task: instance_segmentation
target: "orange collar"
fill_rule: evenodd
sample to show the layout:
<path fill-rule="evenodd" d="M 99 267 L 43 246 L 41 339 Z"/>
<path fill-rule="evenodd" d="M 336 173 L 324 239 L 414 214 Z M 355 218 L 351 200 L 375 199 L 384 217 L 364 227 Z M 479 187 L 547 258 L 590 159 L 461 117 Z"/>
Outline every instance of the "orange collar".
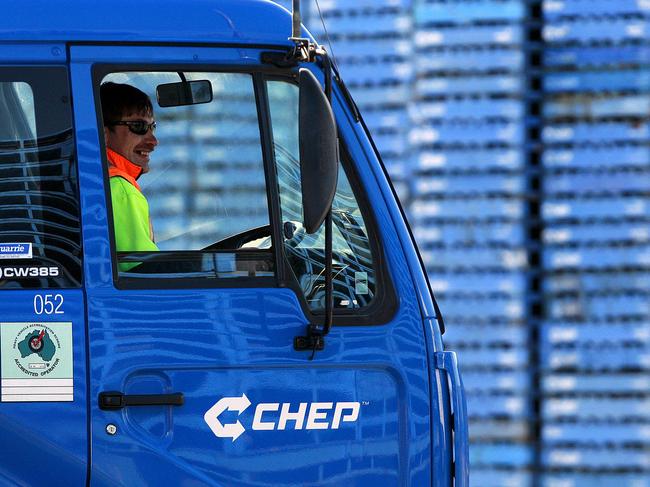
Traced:
<path fill-rule="evenodd" d="M 125 179 L 139 190 L 140 188 L 136 180 L 142 173 L 142 168 L 134 164 L 129 160 L 111 149 L 107 148 L 107 156 L 109 164 L 109 177 L 119 176 Z"/>

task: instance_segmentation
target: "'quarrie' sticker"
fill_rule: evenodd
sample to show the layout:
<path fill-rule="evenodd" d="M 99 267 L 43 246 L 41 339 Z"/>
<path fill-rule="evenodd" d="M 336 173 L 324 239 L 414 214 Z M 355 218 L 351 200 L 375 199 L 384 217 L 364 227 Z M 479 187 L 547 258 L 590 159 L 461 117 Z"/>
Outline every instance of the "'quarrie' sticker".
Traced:
<path fill-rule="evenodd" d="M 0 243 L 0 259 L 32 259 L 32 243 Z"/>
<path fill-rule="evenodd" d="M 46 323 L 8 323 L 0 322 L 0 402 L 32 402 L 73 401 L 73 361 L 72 322 Z"/>

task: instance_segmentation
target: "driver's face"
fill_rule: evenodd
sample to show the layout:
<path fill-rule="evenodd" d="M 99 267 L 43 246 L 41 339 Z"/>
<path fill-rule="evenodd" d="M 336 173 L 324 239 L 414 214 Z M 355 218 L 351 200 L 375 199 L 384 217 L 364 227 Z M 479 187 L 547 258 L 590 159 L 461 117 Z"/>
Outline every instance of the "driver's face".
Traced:
<path fill-rule="evenodd" d="M 124 125 L 115 125 L 110 128 L 104 127 L 106 146 L 126 158 L 134 164 L 142 168 L 143 174 L 149 171 L 150 154 L 158 144 L 158 140 L 150 129 L 145 135 L 139 135 L 132 132 L 128 126 Z M 144 114 L 133 114 L 120 118 L 121 121 L 131 121 L 142 120 L 149 124 L 154 121 L 153 116 Z"/>

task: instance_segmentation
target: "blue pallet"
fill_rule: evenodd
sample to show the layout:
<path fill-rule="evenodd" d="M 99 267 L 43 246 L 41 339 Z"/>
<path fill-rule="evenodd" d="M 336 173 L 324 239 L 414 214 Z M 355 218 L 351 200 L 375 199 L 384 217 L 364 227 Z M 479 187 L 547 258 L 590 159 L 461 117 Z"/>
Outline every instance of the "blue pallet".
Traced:
<path fill-rule="evenodd" d="M 353 86 L 357 87 L 367 85 L 367 86 L 388 84 L 395 85 L 401 83 L 411 83 L 414 75 L 414 69 L 412 63 L 399 59 L 383 59 L 372 62 L 361 62 L 358 60 L 346 60 L 338 57 L 338 49 L 336 53 L 339 64 L 340 75 L 349 88 Z"/>
<path fill-rule="evenodd" d="M 521 25 L 500 25 L 496 26 L 490 25 L 465 25 L 465 26 L 438 28 L 422 28 L 416 30 L 414 38 L 416 48 L 431 47 L 440 47 L 474 45 L 520 45 L 524 39 L 524 33 Z"/>
<path fill-rule="evenodd" d="M 554 370 L 575 370 L 595 372 L 615 372 L 631 370 L 645 370 L 647 374 L 650 357 L 650 349 L 639 349 L 610 346 L 588 349 L 584 348 L 575 350 L 571 349 L 564 350 L 542 351 L 540 365 L 541 369 Z"/>
<path fill-rule="evenodd" d="M 548 23 L 544 26 L 543 33 L 544 40 L 549 43 L 564 42 L 575 42 L 586 43 L 604 41 L 615 43 L 620 43 L 626 41 L 644 41 L 650 31 L 650 25 L 647 19 L 607 18 L 588 18 L 575 21 L 561 21 Z"/>
<path fill-rule="evenodd" d="M 454 71 L 475 73 L 476 71 L 493 70 L 499 69 L 511 72 L 520 72 L 524 67 L 524 56 L 522 50 L 512 49 L 468 49 L 446 50 L 428 50 L 422 49 L 414 60 L 417 74 L 424 74 L 439 71 Z"/>
<path fill-rule="evenodd" d="M 600 167 L 607 168 L 613 168 L 625 166 L 644 166 L 650 164 L 650 154 L 646 148 L 641 146 L 619 146 L 617 147 L 579 147 L 567 149 L 554 149 L 550 148 L 546 149 L 542 155 L 542 161 L 545 167 L 594 168 Z"/>
<path fill-rule="evenodd" d="M 410 142 L 415 145 L 440 143 L 444 144 L 483 145 L 498 143 L 516 147 L 522 147 L 525 141 L 525 127 L 520 123 L 509 122 L 495 123 L 469 123 L 427 124 L 425 120 L 421 120 L 417 110 L 413 110 L 412 120 L 415 126 L 410 133 Z"/>
<path fill-rule="evenodd" d="M 572 193 L 576 195 L 587 193 L 598 193 L 607 192 L 611 193 L 634 192 L 650 192 L 650 166 L 648 171 L 606 172 L 594 173 L 546 173 L 544 177 L 544 189 L 547 194 L 560 193 Z"/>
<path fill-rule="evenodd" d="M 471 120 L 479 120 L 488 117 L 497 117 L 515 120 L 521 120 L 524 116 L 524 104 L 522 101 L 510 99 L 464 99 L 458 100 L 454 99 L 438 101 L 419 101 L 417 108 L 417 116 L 423 119 L 452 119 L 457 118 Z"/>
<path fill-rule="evenodd" d="M 490 149 L 486 148 L 468 149 L 442 149 L 432 150 L 423 150 L 417 154 L 414 166 L 422 170 L 436 169 L 465 170 L 469 169 L 478 171 L 482 170 L 499 169 L 518 169 L 523 167 L 525 158 L 524 151 L 510 148 L 498 148 Z"/>
<path fill-rule="evenodd" d="M 492 348 L 496 349 L 505 347 L 514 348 L 519 347 L 523 348 L 526 347 L 529 336 L 528 330 L 523 326 L 503 325 L 497 325 L 490 327 L 489 333 L 486 333 L 485 327 L 481 325 L 463 324 L 455 324 L 447 329 L 445 336 L 445 342 L 454 343 L 464 348 L 471 347 Z M 440 300 L 441 302 L 446 299 L 441 296 Z"/>
<path fill-rule="evenodd" d="M 319 3 L 321 11 L 324 15 L 328 12 L 333 11 L 338 12 L 347 10 L 362 9 L 365 11 L 369 9 L 377 9 L 389 7 L 393 8 L 406 9 L 412 5 L 412 0 L 356 0 L 353 2 L 349 2 L 349 0 L 320 0 Z M 311 7 L 310 14 L 313 18 L 317 15 L 317 11 L 316 7 Z M 288 0 L 284 0 L 288 6 L 292 3 Z"/>
<path fill-rule="evenodd" d="M 419 218 L 423 217 L 456 218 L 468 220 L 471 219 L 484 219 L 494 217 L 506 217 L 514 219 L 520 219 L 523 215 L 523 201 L 512 198 L 467 198 L 450 200 L 431 200 L 417 198 L 411 206 L 411 211 L 415 218 L 415 222 Z M 498 231 L 498 227 L 495 227 L 495 231 Z M 472 231 L 471 227 L 468 232 Z"/>
<path fill-rule="evenodd" d="M 642 91 L 647 90 L 650 85 L 650 72 L 647 68 L 643 69 L 639 68 L 634 70 L 565 72 L 548 73 L 544 75 L 543 82 L 543 88 L 546 93 L 567 92 L 589 92 L 594 91 L 601 92 L 624 91 L 637 90 Z"/>
<path fill-rule="evenodd" d="M 458 24 L 482 21 L 519 21 L 525 16 L 525 5 L 519 0 L 487 0 L 480 2 L 456 2 L 428 3 L 416 0 L 414 11 L 415 22 L 420 25 L 427 24 L 452 23 Z"/>
<path fill-rule="evenodd" d="M 617 267 L 650 267 L 650 244 L 631 247 L 584 247 L 563 249 L 559 248 L 546 248 L 543 253 L 542 265 L 544 269 L 552 270 L 563 269 L 591 269 Z"/>
<path fill-rule="evenodd" d="M 461 94 L 507 94 L 510 96 L 523 96 L 525 89 L 525 80 L 523 75 L 516 74 L 505 74 L 493 75 L 495 74 L 456 76 L 428 76 L 420 78 L 415 81 L 415 93 L 418 98 L 432 96 L 451 96 Z"/>
<path fill-rule="evenodd" d="M 533 450 L 532 446 L 524 444 L 504 444 L 474 443 L 470 449 L 470 462 L 473 471 L 475 467 L 482 467 L 489 466 L 493 468 L 499 466 L 514 468 L 523 468 L 531 465 L 533 460 Z"/>
<path fill-rule="evenodd" d="M 607 293 L 611 294 L 624 292 L 631 293 L 650 292 L 650 273 L 643 269 L 636 272 L 623 272 L 619 271 L 595 273 L 564 273 L 555 275 L 551 274 L 547 274 L 544 281 L 544 288 L 545 292 L 552 293 L 570 292 L 583 294 L 584 293 Z"/>
<path fill-rule="evenodd" d="M 572 374 L 544 374 L 541 379 L 541 389 L 544 394 L 560 394 L 564 395 L 587 394 L 599 394 L 603 395 L 620 394 L 647 394 L 650 389 L 650 376 L 646 371 L 641 372 L 631 372 L 609 373 L 600 372 L 592 375 L 571 373 Z"/>
<path fill-rule="evenodd" d="M 546 125 L 542 132 L 542 140 L 545 144 L 564 143 L 578 144 L 586 142 L 597 144 L 604 144 L 616 142 L 643 142 L 650 139 L 650 123 L 638 124 L 619 122 L 597 123 L 585 123 Z M 646 160 L 650 160 L 650 155 L 647 155 Z"/>
<path fill-rule="evenodd" d="M 381 129 L 384 130 L 391 130 L 395 132 L 407 132 L 410 123 L 408 111 L 404 108 L 397 108 L 399 109 L 371 110 L 364 111 L 363 116 L 365 122 L 372 132 Z"/>
<path fill-rule="evenodd" d="M 470 436 L 470 442 L 509 442 L 525 440 L 529 436 L 530 426 L 530 418 L 524 417 L 509 417 L 504 415 L 492 417 L 472 417 L 469 422 Z M 474 480 L 473 471 L 472 469 L 472 477 Z"/>
<path fill-rule="evenodd" d="M 607 47 L 593 46 L 549 47 L 544 50 L 542 55 L 543 63 L 547 67 L 570 66 L 577 68 L 607 66 L 620 66 L 632 64 L 647 64 L 650 60 L 650 45 L 644 44 L 638 45 L 624 45 Z"/>
<path fill-rule="evenodd" d="M 412 21 L 411 17 L 403 13 L 374 13 L 342 12 L 342 15 L 324 15 L 327 29 L 330 36 L 345 35 L 356 35 L 363 36 L 401 34 L 409 33 L 412 29 Z M 310 31 L 322 44 L 326 39 L 320 21 L 313 21 L 310 26 Z"/>
<path fill-rule="evenodd" d="M 618 422 L 640 420 L 648 421 L 650 425 L 650 398 L 605 398 L 573 397 L 571 398 L 547 398 L 543 401 L 541 415 L 543 421 L 547 423 L 560 420 L 569 420 L 586 422 L 593 421 L 609 421 Z"/>
<path fill-rule="evenodd" d="M 558 469 L 563 468 L 575 468 L 599 470 L 619 470 L 623 469 L 630 470 L 637 470 L 647 468 L 650 464 L 647 453 L 642 450 L 633 448 L 556 448 L 544 448 L 542 455 L 542 462 L 545 467 Z M 603 484 L 597 482 L 583 485 L 598 486 Z M 617 484 L 618 487 L 626 484 Z"/>
<path fill-rule="evenodd" d="M 650 218 L 650 205 L 645 198 L 627 197 L 611 197 L 607 198 L 585 198 L 581 200 L 569 199 L 547 199 L 542 205 L 542 210 L 543 218 L 548 221 L 570 218 L 615 218 L 621 221 L 626 217 L 645 218 Z"/>
<path fill-rule="evenodd" d="M 584 473 L 573 472 L 571 473 L 547 473 L 542 476 L 542 480 L 541 487 L 650 487 L 650 474 L 641 472 L 629 473 L 617 473 L 607 474 L 599 472 L 590 474 Z"/>
<path fill-rule="evenodd" d="M 545 444 L 550 446 L 555 444 L 568 442 L 586 445 L 605 445 L 611 443 L 639 442 L 645 445 L 650 445 L 650 429 L 647 424 L 641 423 L 614 424 L 606 423 L 574 424 L 563 424 L 543 425 L 542 430 L 542 440 Z"/>
<path fill-rule="evenodd" d="M 387 155 L 398 156 L 407 153 L 409 149 L 408 140 L 406 134 L 397 134 L 373 133 L 373 139 L 381 155 Z"/>
<path fill-rule="evenodd" d="M 462 371 L 477 370 L 502 369 L 524 370 L 529 365 L 530 357 L 530 352 L 525 349 L 511 350 L 503 351 L 463 349 L 462 354 L 463 360 Z"/>
<path fill-rule="evenodd" d="M 647 14 L 650 9 L 647 4 L 642 1 L 634 0 L 544 0 L 543 5 L 543 10 L 545 19 L 550 20 L 558 16 L 583 16 L 586 12 L 590 15 L 603 15 L 612 16 L 616 15 L 642 13 Z"/>
<path fill-rule="evenodd" d="M 598 117 L 609 117 L 632 116 L 641 118 L 646 117 L 650 109 L 650 97 L 646 95 L 627 95 L 607 98 L 595 97 L 588 101 L 581 98 L 554 100 L 550 100 L 545 103 L 543 110 L 543 115 L 548 118 L 559 117 L 583 117 L 587 118 Z"/>
<path fill-rule="evenodd" d="M 419 211 L 415 207 L 416 212 L 410 219 L 413 223 L 413 229 L 420 247 L 431 246 L 440 243 L 444 243 L 448 245 L 454 245 L 471 244 L 479 246 L 484 246 L 496 243 L 511 246 L 522 246 L 526 244 L 523 224 L 519 222 L 474 223 L 470 222 L 447 223 L 433 222 L 423 214 L 426 210 Z"/>
<path fill-rule="evenodd" d="M 592 324 L 575 324 L 559 322 L 550 324 L 546 322 L 541 328 L 541 347 L 551 347 L 559 345 L 586 346 L 601 344 L 616 343 L 620 345 L 633 342 L 642 345 L 650 345 L 650 321 L 643 323 L 614 323 Z"/>
<path fill-rule="evenodd" d="M 410 96 L 410 90 L 408 85 L 402 84 L 400 85 L 379 85 L 366 87 L 364 86 L 358 86 L 350 89 L 356 104 L 362 109 L 362 113 L 369 109 L 375 109 L 388 106 L 402 107 L 406 104 Z"/>
<path fill-rule="evenodd" d="M 527 418 L 531 416 L 531 408 L 528 400 L 522 395 L 514 395 L 467 394 L 467 406 L 468 416 L 473 419 L 482 418 L 502 417 L 517 418 Z"/>
<path fill-rule="evenodd" d="M 476 293 L 485 295 L 497 293 L 513 296 L 520 296 L 524 294 L 527 288 L 526 275 L 522 273 L 484 273 L 468 275 L 464 274 L 437 274 L 433 272 L 429 274 L 429 280 L 435 294 Z M 485 333 L 482 329 L 471 329 L 477 333 Z M 426 246 L 426 243 L 418 239 L 419 245 Z M 499 330 L 499 333 L 507 333 L 508 331 Z M 417 239 L 417 231 L 415 234 Z"/>
<path fill-rule="evenodd" d="M 577 319 L 591 320 L 606 317 L 613 319 L 628 316 L 642 317 L 644 319 L 650 318 L 650 301 L 647 294 L 641 295 L 629 294 L 631 295 L 597 296 L 582 296 L 575 298 L 555 298 L 548 305 L 548 318 L 560 320 L 572 318 Z"/>
<path fill-rule="evenodd" d="M 476 468 L 473 464 L 471 470 L 470 485 L 478 487 L 533 487 L 533 477 L 532 473 L 524 471 L 514 471 L 510 469 L 496 470 L 485 468 Z"/>
<path fill-rule="evenodd" d="M 574 244 L 618 242 L 636 242 L 641 243 L 650 241 L 650 229 L 646 223 L 635 223 L 615 222 L 617 223 L 603 224 L 563 225 L 554 225 L 546 227 L 543 234 L 543 241 L 546 245 L 563 244 L 570 243 Z"/>
<path fill-rule="evenodd" d="M 351 38 L 338 38 L 332 42 L 335 57 L 338 63 L 343 65 L 347 65 L 347 60 L 359 60 L 368 67 L 369 61 L 391 57 L 402 57 L 405 61 L 412 53 L 412 46 L 411 41 L 407 38 L 396 38 L 392 37 L 380 38 L 374 36 L 370 38 L 361 38 L 355 36 Z M 356 80 L 356 78 L 347 78 L 351 80 Z M 329 51 L 329 46 L 327 43 L 326 47 Z M 320 39 L 325 42 L 325 37 Z"/>
<path fill-rule="evenodd" d="M 525 188 L 525 181 L 523 177 L 519 175 L 480 174 L 478 175 L 444 175 L 426 176 L 422 175 L 414 181 L 413 188 L 413 196 L 419 197 L 431 194 L 449 193 L 478 193 L 477 188 L 483 193 L 502 192 L 513 194 L 520 194 L 524 192 Z M 481 215 L 487 214 L 481 210 Z"/>
<path fill-rule="evenodd" d="M 461 316 L 470 317 L 503 317 L 509 320 L 518 320 L 524 317 L 525 307 L 521 299 L 513 298 L 482 298 L 469 297 L 455 298 L 442 295 L 437 298 L 441 308 L 445 310 L 445 318 L 457 317 Z M 469 266 L 473 265 L 469 262 L 461 265 Z M 463 338 L 460 336 L 458 344 L 462 343 Z M 481 264 L 486 265 L 485 263 L 474 264 L 478 268 Z M 450 336 L 446 340 L 451 341 Z"/>
<path fill-rule="evenodd" d="M 512 392 L 522 394 L 526 394 L 530 390 L 531 384 L 531 378 L 529 373 L 525 370 L 486 371 L 466 370 L 462 369 L 464 387 L 468 394 L 473 394 L 477 392 L 485 392 L 489 391 L 498 392 Z"/>

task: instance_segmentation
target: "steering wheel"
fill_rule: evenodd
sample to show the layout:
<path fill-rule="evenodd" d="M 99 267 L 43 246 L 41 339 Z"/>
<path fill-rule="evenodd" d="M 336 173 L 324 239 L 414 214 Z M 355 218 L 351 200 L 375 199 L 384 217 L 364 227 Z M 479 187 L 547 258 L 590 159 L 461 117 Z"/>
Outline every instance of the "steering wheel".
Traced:
<path fill-rule="evenodd" d="M 258 227 L 252 228 L 225 238 L 203 248 L 202 251 L 225 250 L 230 250 L 239 249 L 243 247 L 248 243 L 261 239 L 266 238 L 270 239 L 272 232 L 271 224 Z M 283 224 L 283 235 L 286 243 L 293 247 L 297 246 L 306 236 L 306 231 L 300 222 L 292 221 L 288 221 Z"/>

